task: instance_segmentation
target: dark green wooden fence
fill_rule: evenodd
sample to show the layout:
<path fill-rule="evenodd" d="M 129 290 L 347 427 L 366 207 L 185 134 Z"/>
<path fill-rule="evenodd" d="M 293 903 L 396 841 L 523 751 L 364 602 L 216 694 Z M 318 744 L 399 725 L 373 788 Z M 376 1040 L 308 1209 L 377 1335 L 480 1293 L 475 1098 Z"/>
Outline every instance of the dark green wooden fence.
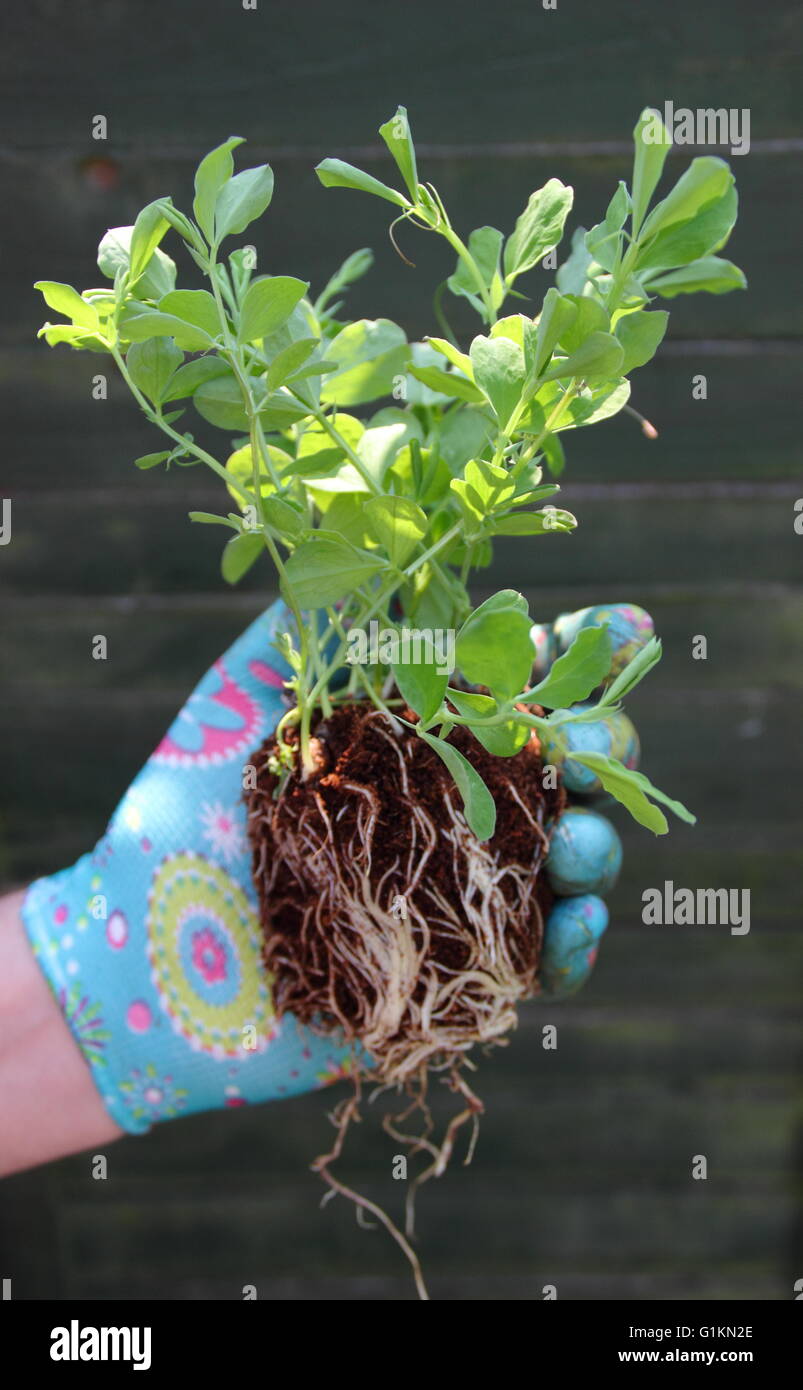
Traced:
<path fill-rule="evenodd" d="M 629 133 L 643 104 L 750 109 L 752 151 L 734 162 L 743 208 L 729 254 L 748 271 L 750 293 L 677 301 L 660 361 L 639 375 L 633 401 L 662 431 L 652 444 L 624 417 L 572 439 L 563 500 L 582 521 L 576 536 L 506 545 L 487 581 L 521 586 L 539 617 L 593 601 L 629 598 L 651 608 L 665 643 L 664 663 L 634 700 L 650 774 L 697 809 L 701 823 L 658 841 L 625 823 L 625 872 L 611 899 L 613 921 L 592 985 L 571 1006 L 528 1009 L 509 1049 L 481 1065 L 488 1110 L 474 1167 L 456 1170 L 421 1200 L 422 1247 L 436 1297 L 537 1299 L 548 1282 L 565 1298 L 790 1298 L 800 1263 L 799 1125 L 800 721 L 803 538 L 795 534 L 803 321 L 799 256 L 803 150 L 800 7 L 717 0 L 701 5 L 560 0 L 554 12 L 536 4 L 269 4 L 245 12 L 237 0 L 116 0 L 90 7 L 34 0 L 3 15 L 0 389 L 4 422 L 0 494 L 13 498 L 13 543 L 0 551 L 3 656 L 0 873 L 8 885 L 68 863 L 88 846 L 197 677 L 268 596 L 251 583 L 232 596 L 219 581 L 217 537 L 184 521 L 188 507 L 214 505 L 218 494 L 199 474 L 137 475 L 130 461 L 153 445 L 122 390 L 91 400 L 93 362 L 36 344 L 38 276 L 95 283 L 92 250 L 106 226 L 129 222 L 144 201 L 167 191 L 186 204 L 197 157 L 234 130 L 276 166 L 277 194 L 259 246 L 262 267 L 321 281 L 357 245 L 376 247 L 376 269 L 354 293 L 354 311 L 397 318 L 413 336 L 430 329 L 428 290 L 446 263 L 422 235 L 411 247 L 418 269 L 404 268 L 387 243 L 383 206 L 319 188 L 311 168 L 333 153 L 381 168 L 376 128 L 400 100 L 409 107 L 422 159 L 461 227 L 511 224 L 530 191 L 553 173 L 578 186 L 577 221 L 597 215 L 629 163 Z M 185 1120 L 110 1151 L 108 1182 L 94 1182 L 83 1156 L 7 1181 L 0 1190 L 2 1269 L 19 1297 L 237 1298 L 246 1282 L 270 1299 L 409 1297 L 410 1282 L 385 1237 L 357 1232 L 346 1209 L 317 1212 L 317 1185 L 305 1168 L 328 1132 L 319 1094 L 259 1110 Z M 679 885 L 750 888 L 753 928 L 743 939 L 713 927 L 646 928 L 640 921 L 641 891 L 670 877 Z M 354 1147 L 351 1174 L 393 1204 L 389 1143 L 363 1133 Z M 560 1022 L 558 1052 L 542 1051 L 540 1026 Z M 87 658 L 94 632 L 110 639 L 106 664 Z M 708 1182 L 691 1181 L 692 1154 L 708 1155 Z M 107 143 L 90 139 L 92 115 L 109 118 Z M 708 400 L 692 400 L 691 377 L 706 374 Z M 692 661 L 691 640 L 708 636 L 708 661 Z"/>

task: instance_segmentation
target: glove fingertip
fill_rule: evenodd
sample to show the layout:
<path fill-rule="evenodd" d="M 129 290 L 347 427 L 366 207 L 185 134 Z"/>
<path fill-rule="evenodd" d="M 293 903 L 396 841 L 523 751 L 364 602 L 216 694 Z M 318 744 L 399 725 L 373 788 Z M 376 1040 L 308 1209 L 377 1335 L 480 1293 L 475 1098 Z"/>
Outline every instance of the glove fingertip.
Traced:
<path fill-rule="evenodd" d="M 594 894 L 583 894 L 562 899 L 553 906 L 546 923 L 540 979 L 544 996 L 553 999 L 564 999 L 582 988 L 595 963 L 600 939 L 607 927 L 609 919 L 608 909 L 603 899 Z"/>

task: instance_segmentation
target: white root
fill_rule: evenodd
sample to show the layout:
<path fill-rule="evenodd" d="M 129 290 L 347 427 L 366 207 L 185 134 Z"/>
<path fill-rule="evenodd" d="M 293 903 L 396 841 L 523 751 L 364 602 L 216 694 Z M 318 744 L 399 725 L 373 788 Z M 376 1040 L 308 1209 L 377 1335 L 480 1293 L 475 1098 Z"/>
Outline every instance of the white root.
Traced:
<path fill-rule="evenodd" d="M 355 1095 L 335 1109 L 337 1143 L 313 1165 L 331 1189 L 355 1201 L 363 1221 L 369 1214 L 386 1226 L 412 1263 L 421 1296 L 426 1296 L 418 1262 L 408 1243 L 413 1236 L 415 1195 L 422 1182 L 445 1171 L 461 1128 L 471 1120 L 470 1163 L 482 1105 L 467 1083 L 462 1069 L 474 1069 L 467 1053 L 478 1044 L 502 1045 L 517 1022 L 517 1004 L 536 992 L 544 924 L 534 887 L 548 847 L 543 804 L 528 806 L 510 776 L 505 787 L 532 835 L 525 863 L 511 862 L 498 844 L 479 842 L 467 826 L 454 785 L 442 781 L 441 815 L 421 803 L 410 777 L 413 760 L 421 755 L 421 741 L 399 735 L 380 712 L 368 712 L 363 723 L 382 738 L 398 779 L 399 852 L 388 858 L 396 827 L 377 789 L 341 773 L 336 780 L 337 798 L 325 796 L 326 777 L 288 814 L 269 799 L 250 803 L 256 877 L 267 913 L 266 961 L 274 978 L 277 1008 L 298 1015 L 313 1030 L 329 1036 L 338 1025 L 353 1048 Z M 330 1171 L 350 1124 L 358 1119 L 362 1080 L 378 1081 L 378 1090 L 405 1091 L 411 1102 L 403 1113 L 383 1119 L 388 1133 L 430 1161 L 408 1188 L 406 1238 L 377 1206 L 340 1183 Z M 426 1098 L 428 1073 L 435 1072 L 465 1103 L 437 1144 Z M 424 1121 L 418 1134 L 398 1128 L 416 1110 Z M 371 1056 L 373 1066 L 364 1065 L 359 1049 Z M 443 878 L 444 857 L 451 871 Z"/>

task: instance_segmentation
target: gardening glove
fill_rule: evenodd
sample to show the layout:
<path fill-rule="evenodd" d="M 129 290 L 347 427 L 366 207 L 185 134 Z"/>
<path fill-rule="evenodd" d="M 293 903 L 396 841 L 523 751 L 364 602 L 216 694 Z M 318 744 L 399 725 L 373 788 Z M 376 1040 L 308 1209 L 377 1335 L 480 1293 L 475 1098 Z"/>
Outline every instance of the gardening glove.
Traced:
<path fill-rule="evenodd" d="M 636 768 L 640 749 L 636 730 L 626 714 L 616 710 L 598 721 L 565 726 L 562 731 L 563 748 L 547 735 L 541 739 L 544 762 L 558 765 L 570 802 L 552 831 L 546 866 L 547 878 L 557 898 L 546 922 L 541 968 L 542 991 L 545 998 L 562 999 L 578 991 L 585 983 L 596 959 L 599 941 L 608 924 L 608 911 L 602 896 L 610 890 L 618 876 L 622 858 L 621 842 L 612 824 L 587 803 L 596 801 L 609 802 L 593 770 L 571 759 L 570 752 L 598 752 L 616 758 L 629 768 Z M 605 685 L 615 678 L 654 634 L 651 616 L 634 604 L 598 605 L 559 616 L 552 625 L 535 625 L 531 632 L 536 651 L 533 681 L 542 681 L 556 659 L 566 651 L 582 628 L 607 625 L 612 645 L 611 668 Z"/>
<path fill-rule="evenodd" d="M 286 625 L 287 609 L 277 603 L 260 616 L 203 678 L 117 808 L 99 844 L 72 867 L 31 884 L 21 911 L 30 942 L 114 1121 L 125 1130 L 144 1133 L 155 1122 L 198 1111 L 264 1101 L 313 1089 L 347 1074 L 350 1053 L 335 1040 L 317 1037 L 289 1018 L 275 1019 L 269 980 L 261 958 L 262 938 L 247 841 L 242 778 L 250 756 L 275 726 L 287 706 L 283 683 L 292 674 L 272 645 Z M 610 842 L 602 855 L 598 839 L 587 866 L 581 857 L 593 848 L 586 832 L 561 832 L 575 811 L 567 811 L 554 832 L 567 843 L 552 859 L 553 885 L 564 895 L 547 922 L 545 956 L 549 989 L 559 993 L 577 987 L 590 968 L 590 948 L 608 921 L 599 893 L 617 866 Z M 547 636 L 559 645 L 565 638 L 555 625 Z"/>

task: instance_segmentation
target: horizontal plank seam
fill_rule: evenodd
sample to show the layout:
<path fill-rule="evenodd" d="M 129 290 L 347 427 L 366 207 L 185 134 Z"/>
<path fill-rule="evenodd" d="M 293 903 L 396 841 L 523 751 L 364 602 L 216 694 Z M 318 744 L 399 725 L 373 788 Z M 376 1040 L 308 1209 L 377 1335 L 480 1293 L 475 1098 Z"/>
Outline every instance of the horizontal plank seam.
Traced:
<path fill-rule="evenodd" d="M 632 157 L 633 147 L 630 140 L 547 140 L 533 141 L 505 141 L 441 143 L 415 142 L 418 158 L 439 161 L 490 159 Z M 69 148 L 44 141 L 28 141 L 0 147 L 0 161 L 19 163 L 47 152 L 67 160 L 98 153 L 88 139 Z M 277 146 L 256 142 L 248 146 L 249 158 L 273 162 L 318 161 L 330 153 L 328 146 L 284 144 Z M 803 135 L 751 138 L 749 151 L 753 155 L 780 156 L 803 153 Z M 339 159 L 388 162 L 387 148 L 377 143 L 339 147 L 337 154 Z M 103 151 L 106 158 L 141 158 L 153 163 L 153 148 L 136 142 L 117 139 Z M 198 162 L 201 151 L 199 145 L 159 144 L 159 161 L 169 160 Z M 728 153 L 728 147 L 719 145 L 675 144 L 669 158 Z"/>
<path fill-rule="evenodd" d="M 141 612 L 251 612 L 255 615 L 276 600 L 278 595 L 272 591 L 254 594 L 211 591 L 126 594 L 66 593 L 61 588 L 57 593 L 6 595 L 4 599 L 4 614 L 10 615 L 13 607 L 22 613 L 39 610 L 48 613 L 107 609 L 122 614 Z M 803 585 L 770 581 L 714 582 L 696 587 L 687 583 L 651 583 L 639 582 L 639 592 L 643 597 L 692 604 L 699 603 L 701 599 L 713 601 L 770 601 L 803 598 Z M 570 584 L 538 588 L 539 606 L 548 603 L 550 594 L 588 595 L 588 583 L 575 586 Z M 496 591 L 493 587 L 475 585 L 476 596 L 483 600 Z M 583 606 L 578 596 L 577 606 Z"/>
<path fill-rule="evenodd" d="M 795 499 L 800 496 L 803 484 L 794 478 L 771 480 L 709 480 L 668 482 L 664 481 L 632 481 L 596 483 L 582 482 L 564 484 L 562 491 L 579 500 L 597 500 L 612 499 L 637 501 L 659 499 L 677 501 L 685 499 L 699 501 L 759 501 L 774 497 Z M 5 484 L 4 492 L 20 505 L 28 504 L 38 507 L 49 504 L 81 508 L 87 505 L 153 508 L 153 494 L 139 486 L 120 485 L 113 488 L 34 489 L 26 488 L 16 489 Z M 183 489 L 176 501 L 188 506 L 221 498 L 220 490 L 212 485 Z"/>

